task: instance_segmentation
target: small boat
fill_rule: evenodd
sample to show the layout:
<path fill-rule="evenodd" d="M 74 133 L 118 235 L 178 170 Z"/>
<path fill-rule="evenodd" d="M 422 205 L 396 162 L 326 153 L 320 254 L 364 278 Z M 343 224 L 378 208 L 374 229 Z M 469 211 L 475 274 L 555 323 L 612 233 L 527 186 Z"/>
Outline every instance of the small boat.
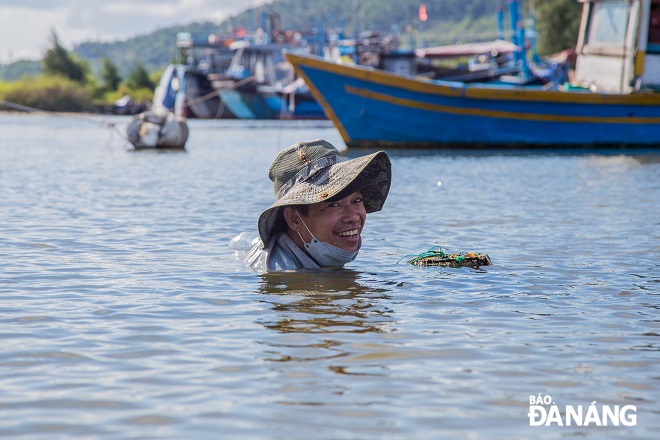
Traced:
<path fill-rule="evenodd" d="M 134 117 L 127 127 L 126 132 L 128 139 L 135 149 L 157 148 L 166 149 L 183 149 L 188 138 L 189 130 L 185 118 L 175 115 L 171 113 L 165 114 L 149 111 L 140 114 Z"/>
<path fill-rule="evenodd" d="M 181 62 L 169 64 L 165 69 L 154 92 L 153 109 L 157 112 L 171 112 L 178 116 L 190 118 L 211 119 L 221 118 L 226 119 L 233 119 L 234 115 L 228 110 L 218 91 L 234 83 L 223 75 L 229 64 L 232 54 L 229 46 L 234 40 L 213 35 L 206 36 L 202 38 L 183 32 L 177 35 L 177 47 L 179 51 L 178 57 Z"/>
<path fill-rule="evenodd" d="M 577 58 L 573 83 L 562 84 L 528 85 L 502 83 L 446 81 L 392 73 L 357 65 L 350 66 L 330 62 L 314 56 L 289 53 L 284 55 L 304 80 L 349 147 L 517 147 L 522 146 L 566 147 L 571 146 L 641 146 L 660 147 L 660 0 L 584 0 L 579 36 L 575 51 Z"/>

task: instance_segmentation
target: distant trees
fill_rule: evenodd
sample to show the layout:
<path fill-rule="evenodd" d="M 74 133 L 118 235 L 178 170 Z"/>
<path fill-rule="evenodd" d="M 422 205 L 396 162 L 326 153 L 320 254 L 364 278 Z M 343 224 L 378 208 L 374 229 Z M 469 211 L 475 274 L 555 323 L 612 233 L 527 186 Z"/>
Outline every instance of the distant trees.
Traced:
<path fill-rule="evenodd" d="M 399 0 L 393 1 L 371 0 L 274 0 L 230 18 L 219 25 L 219 31 L 223 32 L 242 26 L 253 30 L 260 26 L 260 15 L 264 12 L 281 14 L 282 28 L 310 31 L 322 20 L 325 30 L 339 26 L 340 22 L 348 35 L 367 30 L 387 32 L 394 28 L 402 32 L 405 28 L 421 33 L 422 25 L 418 18 L 420 3 L 425 4 L 428 17 L 423 26 L 425 38 L 431 46 L 492 39 L 497 37 L 496 11 L 498 6 L 502 6 L 508 26 L 510 0 Z M 527 11 L 534 11 L 538 30 L 538 49 L 540 54 L 550 54 L 575 46 L 582 5 L 576 0 L 518 0 L 521 17 L 528 18 Z"/>
<path fill-rule="evenodd" d="M 133 71 L 131 72 L 126 81 L 126 84 L 129 88 L 134 89 L 146 88 L 152 90 L 155 88 L 155 85 L 151 79 L 150 80 L 149 74 L 145 67 L 141 63 L 137 63 Z"/>
<path fill-rule="evenodd" d="M 58 38 L 54 30 L 51 36 L 52 47 L 46 53 L 42 61 L 44 74 L 59 75 L 77 82 L 85 82 L 88 68 L 84 62 L 73 58 L 59 42 Z"/>
<path fill-rule="evenodd" d="M 95 82 L 89 73 L 89 68 L 87 63 L 69 54 L 65 48 L 61 45 L 54 30 L 51 38 L 52 46 L 45 54 L 42 60 L 43 74 L 32 77 L 26 76 L 5 86 L 2 99 L 26 106 L 48 111 L 89 111 L 93 109 L 93 102 Z"/>
<path fill-rule="evenodd" d="M 27 60 L 19 60 L 9 64 L 0 64 L 0 81 L 14 81 L 26 76 L 33 76 L 42 72 L 43 68 L 41 61 Z"/>
<path fill-rule="evenodd" d="M 547 55 L 559 52 L 563 50 L 575 47 L 579 29 L 582 5 L 575 0 L 536 0 L 536 12 L 538 39 L 538 45 L 537 49 L 540 55 Z"/>
<path fill-rule="evenodd" d="M 100 73 L 100 77 L 102 81 L 103 88 L 108 91 L 116 90 L 119 86 L 122 80 L 118 72 L 117 68 L 110 60 L 110 59 L 104 56 L 102 59 L 102 64 Z"/>
<path fill-rule="evenodd" d="M 224 31 L 241 26 L 254 30 L 261 25 L 261 12 L 275 12 L 280 14 L 282 28 L 287 29 L 295 29 L 303 32 L 312 30 L 322 18 L 326 30 L 341 24 L 348 35 L 367 30 L 383 32 L 389 31 L 394 26 L 404 30 L 408 25 L 419 26 L 418 13 L 421 3 L 425 3 L 428 17 L 425 27 L 431 35 L 441 23 L 445 24 L 442 29 L 449 27 L 448 23 L 463 23 L 462 28 L 455 31 L 469 30 L 477 20 L 485 15 L 492 16 L 493 31 L 495 31 L 495 12 L 496 0 L 399 0 L 393 1 L 371 0 L 276 0 L 272 2 L 264 2 L 253 11 L 249 10 L 227 20 L 220 25 L 220 29 Z"/>
<path fill-rule="evenodd" d="M 53 30 L 51 40 L 52 44 L 41 61 L 42 73 L 34 76 L 24 76 L 19 80 L 0 85 L 0 99 L 39 109 L 53 111 L 90 111 L 102 109 L 107 111 L 113 103 L 123 96 L 129 95 L 134 102 L 143 105 L 152 99 L 155 86 L 154 81 L 147 70 L 141 63 L 137 63 L 128 77 L 123 81 L 115 64 L 105 55 L 101 55 L 101 64 L 96 78 L 92 74 L 88 63 L 71 54 L 60 44 L 57 34 Z"/>
<path fill-rule="evenodd" d="M 41 110 L 54 111 L 63 111 L 76 112 L 93 110 L 91 86 L 83 85 L 77 81 L 57 75 L 49 76 L 41 75 L 36 77 L 25 77 L 18 81 L 10 83 L 5 92 L 0 91 L 0 99 Z"/>

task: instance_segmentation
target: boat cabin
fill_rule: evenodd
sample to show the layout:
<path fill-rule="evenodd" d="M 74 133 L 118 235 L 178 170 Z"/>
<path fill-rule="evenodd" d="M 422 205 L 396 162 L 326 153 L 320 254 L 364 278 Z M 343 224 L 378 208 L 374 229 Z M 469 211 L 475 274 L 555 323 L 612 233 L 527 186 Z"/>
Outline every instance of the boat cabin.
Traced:
<path fill-rule="evenodd" d="M 576 50 L 577 56 L 575 74 L 575 83 L 595 91 L 618 93 L 629 93 L 646 89 L 660 90 L 660 0 L 578 0 L 584 4 Z"/>
<path fill-rule="evenodd" d="M 293 81 L 293 69 L 288 63 L 284 62 L 283 50 L 295 50 L 294 46 L 283 44 L 272 43 L 262 44 L 252 44 L 246 41 L 239 41 L 232 44 L 231 47 L 234 51 L 233 57 L 230 65 L 226 73 L 226 75 L 236 81 L 243 80 L 254 75 L 256 84 L 276 84 L 285 85 Z"/>

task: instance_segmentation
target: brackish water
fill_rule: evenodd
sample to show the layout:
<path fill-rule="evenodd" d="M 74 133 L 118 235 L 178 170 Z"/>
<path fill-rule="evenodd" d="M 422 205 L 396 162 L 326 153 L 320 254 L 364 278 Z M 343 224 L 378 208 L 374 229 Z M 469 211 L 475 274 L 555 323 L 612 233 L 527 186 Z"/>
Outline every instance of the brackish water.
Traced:
<path fill-rule="evenodd" d="M 326 123 L 218 121 L 191 121 L 191 135 L 185 152 L 133 152 L 101 126 L 77 119 L 0 114 L 0 435 L 16 438 L 136 438 L 373 439 L 660 438 L 660 152 L 647 150 L 591 151 L 391 151 L 394 183 L 383 211 L 368 215 L 360 256 L 344 270 L 257 275 L 244 268 L 227 243 L 240 232 L 256 230 L 256 217 L 274 199 L 266 169 L 279 150 L 297 141 L 322 137 L 344 148 L 336 130 Z M 565 406 L 636 406 L 635 426 L 530 426 L 530 396 L 549 395 L 563 413 Z M 486 252 L 495 264 L 481 270 L 414 267 L 397 261 L 407 254 L 420 253 L 437 244 L 450 252 Z M 121 128 L 129 119 L 115 118 Z"/>

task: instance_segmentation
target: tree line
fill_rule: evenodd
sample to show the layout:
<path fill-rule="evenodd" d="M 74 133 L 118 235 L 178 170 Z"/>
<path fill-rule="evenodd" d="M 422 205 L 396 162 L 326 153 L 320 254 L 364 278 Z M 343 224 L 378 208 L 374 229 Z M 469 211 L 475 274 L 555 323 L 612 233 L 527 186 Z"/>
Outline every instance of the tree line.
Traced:
<path fill-rule="evenodd" d="M 10 102 L 49 111 L 111 111 L 113 103 L 121 97 L 128 95 L 135 103 L 145 103 L 151 99 L 160 72 L 149 73 L 141 62 L 136 62 L 128 75 L 123 79 L 117 67 L 108 57 L 102 57 L 102 63 L 98 79 L 91 71 L 89 62 L 66 50 L 61 44 L 55 30 L 51 37 L 51 46 L 44 55 L 41 61 L 41 73 L 24 77 L 19 80 L 0 85 L 0 98 Z"/>
<path fill-rule="evenodd" d="M 360 0 L 278 0 L 245 12 L 222 22 L 219 27 L 219 32 L 228 32 L 238 27 L 253 29 L 264 25 L 263 14 L 278 14 L 282 29 L 310 30 L 320 25 L 326 29 L 342 27 L 347 35 L 356 35 L 360 32 L 368 30 L 387 33 L 394 31 L 402 33 L 413 31 L 418 35 L 422 34 L 427 44 L 432 45 L 450 44 L 497 38 L 497 8 L 502 8 L 505 20 L 505 31 L 510 29 L 509 5 L 511 0 Z M 574 46 L 576 41 L 582 5 L 576 0 L 517 0 L 521 18 L 535 19 L 537 33 L 542 36 L 537 49 L 540 56 L 552 54 Z M 428 20 L 422 22 L 419 17 L 419 10 L 423 2 Z"/>

